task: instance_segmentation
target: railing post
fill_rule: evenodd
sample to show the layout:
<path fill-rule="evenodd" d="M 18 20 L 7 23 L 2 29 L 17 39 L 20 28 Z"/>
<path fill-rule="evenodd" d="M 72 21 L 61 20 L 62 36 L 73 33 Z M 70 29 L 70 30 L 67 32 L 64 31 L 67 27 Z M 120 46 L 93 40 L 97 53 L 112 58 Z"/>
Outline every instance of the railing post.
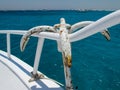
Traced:
<path fill-rule="evenodd" d="M 11 52 L 10 46 L 11 48 L 10 43 L 10 33 L 7 33 L 7 53 L 9 58 L 10 58 Z"/>
<path fill-rule="evenodd" d="M 38 42 L 36 52 L 35 58 L 33 71 L 33 75 L 36 75 L 37 73 L 38 68 L 40 60 L 42 50 L 44 42 L 44 38 L 38 38 Z"/>
<path fill-rule="evenodd" d="M 70 71 L 72 63 L 71 47 L 70 41 L 69 40 L 68 31 L 66 27 L 66 23 L 64 18 L 61 18 L 60 25 L 60 40 L 62 48 L 61 46 L 61 48 L 63 60 L 64 69 L 64 73 L 66 86 L 66 90 L 73 90 L 72 82 L 71 77 L 71 71 Z"/>

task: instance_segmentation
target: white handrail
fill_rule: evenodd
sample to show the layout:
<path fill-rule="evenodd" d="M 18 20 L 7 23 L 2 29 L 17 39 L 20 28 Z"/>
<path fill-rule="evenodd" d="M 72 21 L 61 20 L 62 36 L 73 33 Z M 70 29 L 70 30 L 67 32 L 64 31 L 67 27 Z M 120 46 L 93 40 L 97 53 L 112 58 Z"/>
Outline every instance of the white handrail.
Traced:
<path fill-rule="evenodd" d="M 106 16 L 105 16 L 102 18 L 91 24 L 76 32 L 70 35 L 70 39 L 72 42 L 86 38 L 101 31 L 105 29 L 113 26 L 120 23 L 120 10 L 116 11 Z"/>
<path fill-rule="evenodd" d="M 107 28 L 108 28 L 120 23 L 120 10 L 118 10 L 106 16 L 104 16 L 104 17 L 89 25 L 83 28 L 82 29 L 75 32 L 71 34 L 69 34 L 70 40 L 72 42 L 80 40 L 88 37 Z M 46 32 L 42 32 L 38 35 L 33 34 L 35 35 L 31 35 L 34 36 L 41 37 L 54 40 L 59 40 L 59 35 L 58 33 Z M 26 33 L 28 31 L 18 30 L 0 30 L 0 33 L 7 33 L 9 32 L 11 34 L 17 34 L 22 35 Z"/>
<path fill-rule="evenodd" d="M 41 55 L 44 42 L 44 38 L 38 38 L 38 42 L 36 50 L 36 54 L 34 62 L 33 75 L 37 74 L 38 67 L 40 62 L 40 59 Z"/>
<path fill-rule="evenodd" d="M 10 57 L 11 53 L 11 49 L 10 46 L 11 48 L 10 37 L 10 33 L 7 33 L 7 51 L 9 59 Z"/>
<path fill-rule="evenodd" d="M 26 33 L 28 31 L 22 30 L 0 30 L 0 33 L 3 34 L 10 33 L 11 34 L 15 34 L 22 35 Z"/>

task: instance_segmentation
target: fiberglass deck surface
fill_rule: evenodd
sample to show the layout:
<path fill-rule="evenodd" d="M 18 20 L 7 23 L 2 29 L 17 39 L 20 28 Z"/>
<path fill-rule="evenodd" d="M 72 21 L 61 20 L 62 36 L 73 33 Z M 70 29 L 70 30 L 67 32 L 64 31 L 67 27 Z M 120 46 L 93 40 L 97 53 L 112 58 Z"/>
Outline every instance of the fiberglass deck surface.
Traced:
<path fill-rule="evenodd" d="M 33 69 L 33 68 L 19 59 L 12 55 L 11 58 L 9 58 L 7 57 L 7 53 L 4 52 L 0 50 L 0 90 L 63 90 L 60 86 L 51 80 L 49 79 L 43 79 L 32 82 L 28 82 L 28 81 L 31 77 L 30 73 Z"/>

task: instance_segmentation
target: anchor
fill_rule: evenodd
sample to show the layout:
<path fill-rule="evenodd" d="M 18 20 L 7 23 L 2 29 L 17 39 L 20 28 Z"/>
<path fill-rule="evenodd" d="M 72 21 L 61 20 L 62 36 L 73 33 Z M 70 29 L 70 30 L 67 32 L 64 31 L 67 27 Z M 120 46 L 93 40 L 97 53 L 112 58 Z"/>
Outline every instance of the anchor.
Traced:
<path fill-rule="evenodd" d="M 58 45 L 58 51 L 62 53 L 63 62 L 64 70 L 65 80 L 66 86 L 66 90 L 72 90 L 74 89 L 72 83 L 71 73 L 72 61 L 71 44 L 71 42 L 75 42 L 76 41 L 81 40 L 99 32 L 108 40 L 110 40 L 110 34 L 107 29 L 108 28 L 120 23 L 120 10 L 117 11 L 112 13 L 94 22 L 92 21 L 84 21 L 76 23 L 73 25 L 68 24 L 66 23 L 64 18 L 61 18 L 60 20 L 60 24 L 56 24 L 53 26 L 40 26 L 34 27 L 26 32 L 21 39 L 20 46 L 21 51 L 23 51 L 24 50 L 26 45 L 29 40 L 30 36 L 34 34 L 34 35 L 38 35 L 40 36 L 38 42 L 36 53 L 36 57 L 35 59 L 34 66 L 32 74 L 32 78 L 31 81 L 34 80 L 32 81 L 39 79 L 43 78 L 42 73 L 41 75 L 39 74 L 38 76 L 37 72 L 39 64 L 39 61 L 43 45 L 44 41 L 44 38 L 53 39 L 51 40 L 56 40 Z"/>

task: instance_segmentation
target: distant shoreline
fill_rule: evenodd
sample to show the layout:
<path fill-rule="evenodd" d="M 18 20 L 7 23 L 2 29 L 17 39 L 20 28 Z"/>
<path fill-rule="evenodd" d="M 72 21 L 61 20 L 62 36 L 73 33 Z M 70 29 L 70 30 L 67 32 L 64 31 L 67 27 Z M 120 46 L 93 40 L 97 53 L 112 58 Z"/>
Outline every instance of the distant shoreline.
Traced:
<path fill-rule="evenodd" d="M 84 9 L 86 10 L 78 9 L 67 9 L 61 10 L 63 9 L 59 10 L 61 9 L 56 10 L 52 9 L 51 10 L 49 9 L 41 9 L 39 10 L 0 10 L 1 11 L 84 11 L 82 12 L 91 11 L 116 11 L 114 10 L 90 10 Z"/>

